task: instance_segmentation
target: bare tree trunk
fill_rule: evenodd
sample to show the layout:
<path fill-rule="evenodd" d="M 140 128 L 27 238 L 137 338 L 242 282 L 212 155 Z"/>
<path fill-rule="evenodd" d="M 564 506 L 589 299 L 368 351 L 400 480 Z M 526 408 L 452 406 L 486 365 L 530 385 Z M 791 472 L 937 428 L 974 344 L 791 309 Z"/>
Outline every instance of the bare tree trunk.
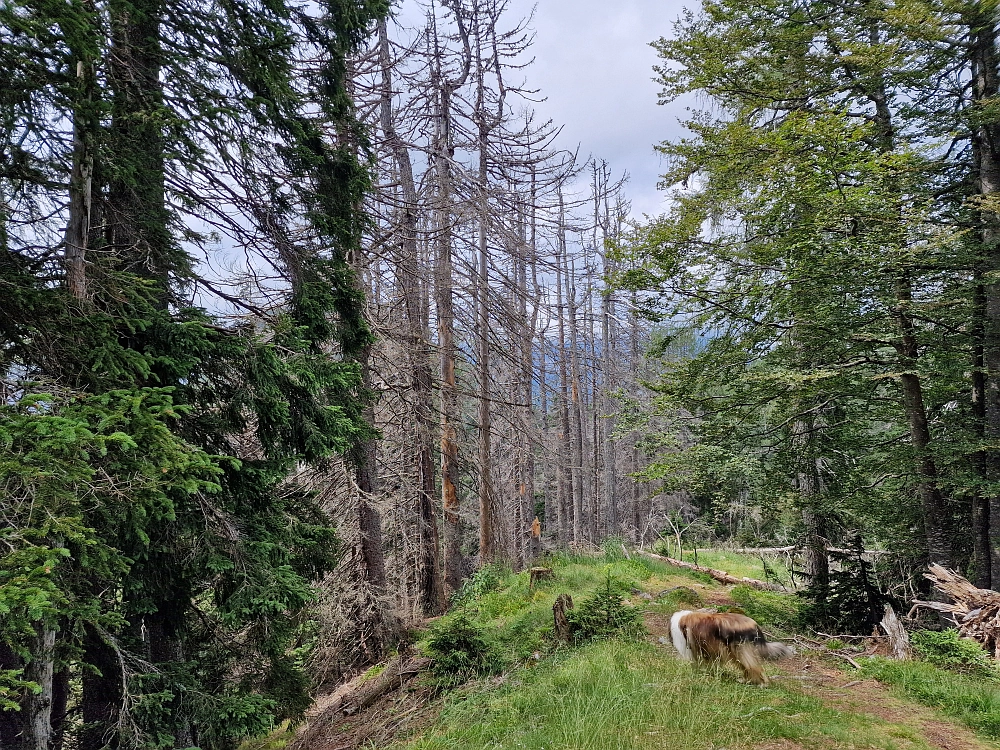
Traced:
<path fill-rule="evenodd" d="M 438 529 L 434 509 L 436 486 L 432 424 L 432 378 L 429 348 L 429 314 L 420 277 L 417 236 L 417 195 L 409 151 L 396 132 L 393 121 L 392 102 L 392 70 L 386 21 L 383 17 L 378 26 L 380 59 L 382 75 L 381 124 L 388 145 L 393 155 L 403 196 L 401 214 L 402 232 L 396 277 L 403 296 L 406 316 L 406 337 L 408 345 L 413 396 L 416 445 L 417 495 L 414 502 L 418 524 L 419 553 L 418 588 L 422 609 L 425 615 L 439 614 L 444 610 L 445 598 L 440 569 Z"/>
<path fill-rule="evenodd" d="M 578 351 L 578 336 L 576 314 L 576 291 L 573 276 L 574 271 L 566 254 L 564 255 L 568 320 L 570 331 L 570 388 L 571 406 L 569 418 L 570 424 L 571 471 L 573 476 L 573 541 L 579 544 L 586 540 L 585 498 L 587 494 L 586 488 L 590 479 L 583 474 L 585 459 Z"/>
<path fill-rule="evenodd" d="M 436 25 L 432 29 L 434 48 L 432 67 L 433 84 L 437 95 L 437 108 L 434 156 L 434 174 L 436 181 L 436 235 L 435 302 L 437 310 L 440 371 L 441 469 L 444 521 L 445 587 L 448 594 L 460 588 L 463 573 L 462 528 L 458 490 L 459 480 L 459 449 L 457 440 L 458 400 L 456 377 L 456 349 L 454 339 L 454 319 L 452 245 L 452 162 L 454 155 L 452 140 L 452 94 L 467 81 L 471 65 L 471 51 L 462 9 L 457 3 L 444 2 L 454 13 L 464 51 L 463 69 L 456 80 L 446 80 L 443 75 L 442 55 L 438 41 Z"/>
<path fill-rule="evenodd" d="M 74 108 L 73 125 L 73 150 L 69 197 L 69 217 L 64 237 L 67 288 L 74 299 L 84 301 L 88 300 L 86 257 L 91 230 L 92 204 L 92 189 L 96 147 L 96 133 L 99 126 L 96 115 L 94 98 L 95 76 L 93 62 L 81 53 L 76 72 L 80 95 Z M 92 4 L 88 2 L 86 7 L 92 11 Z"/>
<path fill-rule="evenodd" d="M 918 490 L 922 505 L 927 561 L 948 566 L 952 565 L 952 551 L 947 504 L 938 486 L 938 472 L 935 460 L 930 451 L 931 437 L 920 379 L 916 372 L 919 350 L 912 318 L 909 312 L 909 306 L 912 300 L 912 291 L 909 275 L 901 271 L 895 282 L 897 305 L 893 313 L 900 336 L 894 346 L 900 358 L 903 372 L 900 378 L 904 408 L 908 422 L 911 442 L 915 455 L 919 480 Z"/>
<path fill-rule="evenodd" d="M 560 211 L 558 244 L 556 262 L 557 312 L 559 344 L 558 350 L 559 362 L 560 394 L 560 430 L 559 435 L 560 457 L 559 466 L 560 542 L 577 541 L 576 533 L 574 475 L 572 468 L 572 457 L 573 453 L 570 426 L 569 381 L 567 362 L 562 276 L 563 272 L 563 260 L 566 253 L 565 220 L 563 198 L 561 190 L 559 195 Z"/>

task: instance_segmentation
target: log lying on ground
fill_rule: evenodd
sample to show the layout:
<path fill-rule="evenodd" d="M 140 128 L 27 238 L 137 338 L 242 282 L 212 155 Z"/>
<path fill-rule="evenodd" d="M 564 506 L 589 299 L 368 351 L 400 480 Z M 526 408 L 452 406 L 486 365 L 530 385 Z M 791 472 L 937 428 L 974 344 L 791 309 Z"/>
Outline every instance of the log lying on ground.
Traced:
<path fill-rule="evenodd" d="M 420 673 L 430 667 L 432 660 L 428 658 L 396 656 L 388 662 L 379 675 L 337 695 L 323 707 L 322 713 L 305 726 L 290 746 L 290 750 L 304 750 L 310 747 L 342 716 L 352 714 L 370 707 L 385 695 L 401 687 Z"/>
<path fill-rule="evenodd" d="M 925 576 L 940 593 L 952 600 L 951 602 L 926 601 L 914 600 L 910 615 L 919 608 L 931 609 L 951 616 L 961 636 L 977 641 L 996 659 L 1000 659 L 1000 593 L 991 590 L 979 589 L 962 576 L 937 564 L 931 564 Z"/>
<path fill-rule="evenodd" d="M 788 591 L 784 587 L 774 584 L 750 578 L 733 576 L 724 571 L 714 569 L 701 566 L 652 553 L 645 552 L 644 554 L 652 558 L 662 560 L 679 567 L 705 573 L 718 582 L 729 585 L 747 585 L 760 590 L 783 592 Z"/>
<path fill-rule="evenodd" d="M 742 554 L 756 555 L 761 554 L 782 554 L 795 553 L 803 550 L 806 548 L 797 544 L 792 546 L 776 547 L 746 548 L 720 548 L 721 551 Z M 857 554 L 857 550 L 828 546 L 825 550 L 829 553 L 852 555 Z M 891 553 L 886 550 L 862 550 L 861 555 L 874 557 Z"/>

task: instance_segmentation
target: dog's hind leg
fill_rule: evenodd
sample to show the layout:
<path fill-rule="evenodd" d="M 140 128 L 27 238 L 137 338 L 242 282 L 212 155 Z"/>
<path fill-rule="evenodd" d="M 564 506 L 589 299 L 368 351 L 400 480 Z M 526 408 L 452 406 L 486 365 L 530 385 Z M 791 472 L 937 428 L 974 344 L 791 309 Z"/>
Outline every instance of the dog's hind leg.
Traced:
<path fill-rule="evenodd" d="M 739 666 L 745 676 L 752 684 L 764 686 L 768 685 L 768 680 L 763 671 L 756 648 L 752 643 L 746 642 L 730 646 L 733 659 Z"/>

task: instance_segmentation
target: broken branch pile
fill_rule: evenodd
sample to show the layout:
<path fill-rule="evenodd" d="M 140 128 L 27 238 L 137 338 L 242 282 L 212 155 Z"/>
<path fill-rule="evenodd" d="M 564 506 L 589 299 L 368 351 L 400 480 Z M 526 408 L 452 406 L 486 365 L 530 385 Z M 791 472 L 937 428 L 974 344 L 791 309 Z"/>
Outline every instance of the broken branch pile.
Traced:
<path fill-rule="evenodd" d="M 979 589 L 962 576 L 933 562 L 924 576 L 932 582 L 935 589 L 953 601 L 949 602 L 927 601 L 915 601 L 909 615 L 919 608 L 931 609 L 951 616 L 955 623 L 961 636 L 977 641 L 996 659 L 1000 659 L 1000 593 L 991 590 Z"/>

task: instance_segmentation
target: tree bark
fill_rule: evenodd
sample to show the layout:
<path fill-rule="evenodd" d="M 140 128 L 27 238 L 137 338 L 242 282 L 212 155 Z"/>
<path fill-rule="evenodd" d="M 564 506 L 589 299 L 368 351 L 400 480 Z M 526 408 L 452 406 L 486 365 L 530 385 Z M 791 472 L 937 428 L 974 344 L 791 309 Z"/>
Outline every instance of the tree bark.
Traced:
<path fill-rule="evenodd" d="M 416 440 L 416 470 L 418 479 L 414 504 L 419 526 L 419 553 L 418 586 L 422 611 L 429 616 L 442 613 L 445 605 L 444 587 L 440 569 L 439 538 L 434 506 L 436 483 L 433 452 L 432 415 L 432 378 L 429 347 L 429 316 L 419 272 L 417 233 L 417 195 L 409 151 L 395 130 L 392 107 L 392 69 L 386 19 L 382 18 L 378 26 L 380 63 L 382 75 L 381 124 L 386 141 L 393 155 L 402 191 L 401 225 L 402 229 L 396 277 L 402 293 L 406 318 L 406 331 L 414 405 L 414 428 Z"/>
<path fill-rule="evenodd" d="M 462 523 L 459 493 L 459 448 L 457 440 L 458 400 L 456 377 L 456 347 L 454 341 L 454 317 L 452 251 L 452 163 L 454 156 L 452 137 L 452 94 L 467 81 L 471 65 L 471 52 L 461 7 L 446 2 L 445 6 L 453 10 L 465 52 L 463 69 L 455 80 L 445 80 L 442 71 L 442 62 L 436 27 L 432 29 L 434 48 L 432 75 L 437 98 L 437 110 L 435 122 L 434 174 L 436 181 L 436 233 L 435 302 L 437 310 L 440 378 L 441 463 L 442 495 L 444 522 L 444 572 L 446 593 L 460 589 L 463 572 L 462 539 Z"/>
<path fill-rule="evenodd" d="M 982 431 L 984 440 L 994 442 L 1000 439 L 1000 283 L 993 279 L 982 285 L 979 309 L 983 315 L 982 332 L 982 392 Z M 970 30 L 972 78 L 972 97 L 975 104 L 993 103 L 1000 92 L 1000 77 L 998 66 L 996 22 L 992 11 L 977 6 L 965 20 Z M 983 198 L 1000 194 L 1000 125 L 994 116 L 993 120 L 980 122 L 973 128 L 972 139 L 978 192 Z M 991 519 L 990 507 L 1000 504 L 1000 499 L 995 494 L 991 497 L 978 497 L 974 499 L 973 518 L 975 566 L 978 581 L 992 580 L 1000 576 L 1000 567 L 986 574 L 986 560 L 992 557 L 992 540 L 1000 535 L 989 526 L 997 521 Z M 994 211 L 982 211 L 982 270 L 995 275 L 1000 268 L 1000 221 Z M 982 461 L 986 481 L 992 483 L 1000 482 L 1000 452 L 994 450 L 986 451 Z"/>

